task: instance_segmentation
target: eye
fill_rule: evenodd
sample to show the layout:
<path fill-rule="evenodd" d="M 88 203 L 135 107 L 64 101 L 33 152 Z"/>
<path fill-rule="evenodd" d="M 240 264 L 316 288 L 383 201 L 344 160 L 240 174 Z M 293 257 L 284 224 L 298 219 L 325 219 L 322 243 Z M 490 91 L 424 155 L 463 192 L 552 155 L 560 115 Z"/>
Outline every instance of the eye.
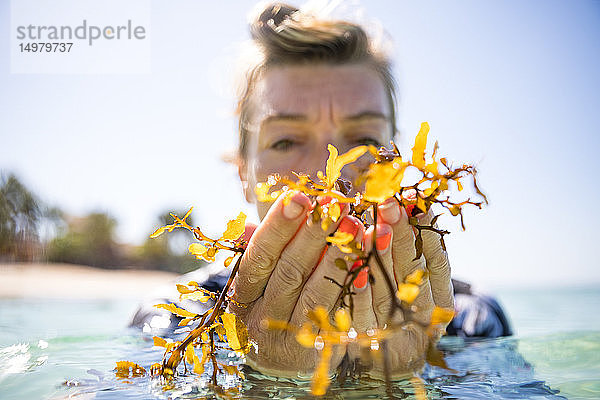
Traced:
<path fill-rule="evenodd" d="M 285 152 L 290 150 L 295 146 L 299 143 L 291 139 L 281 139 L 273 143 L 269 148 L 276 151 Z"/>
<path fill-rule="evenodd" d="M 370 137 L 364 137 L 355 141 L 356 146 L 361 145 L 372 145 L 376 147 L 377 148 L 381 147 L 383 145 L 377 139 Z"/>

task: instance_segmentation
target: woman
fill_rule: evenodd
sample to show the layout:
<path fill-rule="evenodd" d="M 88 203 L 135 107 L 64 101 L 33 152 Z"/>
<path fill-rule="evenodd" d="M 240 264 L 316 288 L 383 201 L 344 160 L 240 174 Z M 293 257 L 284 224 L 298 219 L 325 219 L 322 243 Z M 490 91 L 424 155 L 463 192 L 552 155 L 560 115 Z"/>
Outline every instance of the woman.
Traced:
<path fill-rule="evenodd" d="M 429 271 L 429 281 L 424 284 L 415 302 L 417 319 L 427 324 L 434 305 L 446 308 L 454 307 L 453 291 L 448 260 L 435 233 L 424 232 L 423 256 L 414 261 L 414 235 L 405 211 L 392 199 L 379 205 L 380 224 L 365 230 L 359 219 L 346 215 L 324 231 L 307 217 L 312 208 L 312 201 L 302 193 L 295 193 L 287 206 L 279 199 L 272 204 L 256 202 L 254 187 L 273 173 L 291 176 L 292 171 L 315 175 L 316 171 L 324 168 L 327 157 L 327 144 L 333 144 L 342 152 L 361 144 L 383 145 L 388 143 L 395 135 L 395 97 L 390 62 L 382 50 L 375 45 L 360 26 L 346 21 L 334 21 L 302 13 L 286 4 L 272 4 L 261 11 L 251 27 L 256 60 L 248 69 L 244 89 L 239 101 L 239 173 L 247 200 L 256 204 L 261 223 L 254 232 L 243 257 L 235 284 L 235 299 L 240 305 L 232 309 L 247 324 L 250 337 L 258 344 L 258 351 L 247 355 L 248 364 L 259 371 L 280 376 L 296 376 L 312 373 L 318 359 L 315 350 L 301 347 L 292 335 L 264 328 L 261 322 L 267 318 L 286 321 L 299 326 L 307 321 L 307 311 L 319 305 L 332 312 L 341 289 L 323 277 L 343 281 L 346 273 L 335 266 L 334 260 L 342 256 L 336 246 L 329 247 L 322 256 L 327 236 L 336 230 L 351 233 L 368 246 L 373 234 L 388 274 L 399 281 L 417 269 Z M 383 328 L 390 305 L 389 292 L 378 268 L 373 268 L 371 283 L 364 269 L 355 281 L 354 314 L 353 326 L 359 333 L 375 327 Z M 389 363 L 393 375 L 402 375 L 422 366 L 429 339 L 423 330 L 409 326 L 388 340 Z M 352 349 L 334 355 L 331 365 L 337 367 L 344 356 L 354 359 L 360 356 Z M 366 371 L 373 376 L 383 376 L 383 366 L 376 360 Z M 353 180 L 353 170 L 345 167 L 346 179 Z M 206 282 L 212 284 L 219 280 L 219 276 Z M 424 223 L 431 216 L 421 215 Z"/>
<path fill-rule="evenodd" d="M 405 213 L 393 199 L 379 206 L 382 224 L 365 232 L 360 221 L 348 215 L 324 232 L 318 224 L 312 225 L 306 217 L 312 202 L 302 193 L 295 194 L 287 207 L 280 201 L 270 204 L 257 202 L 253 190 L 257 183 L 266 180 L 271 172 L 291 176 L 292 171 L 312 174 L 324 167 L 327 156 L 327 144 L 332 143 L 341 153 L 361 144 L 385 145 L 394 137 L 394 90 L 389 61 L 379 49 L 374 48 L 362 28 L 351 23 L 321 19 L 298 13 L 296 9 L 285 5 L 271 5 L 264 10 L 250 28 L 261 58 L 248 72 L 246 89 L 239 103 L 240 125 L 239 169 L 247 200 L 255 203 L 262 222 L 255 232 L 243 258 L 236 284 L 235 300 L 248 306 L 234 308 L 246 324 L 259 349 L 258 353 L 248 355 L 248 363 L 259 371 L 280 375 L 309 374 L 318 360 L 315 350 L 301 347 L 293 335 L 260 328 L 264 318 L 284 320 L 299 326 L 308 320 L 307 311 L 319 305 L 332 312 L 341 289 L 323 277 L 328 276 L 342 282 L 346 273 L 335 266 L 334 260 L 344 255 L 334 246 L 328 248 L 323 258 L 319 261 L 327 236 L 337 229 L 363 237 L 368 244 L 372 235 L 377 234 L 377 246 L 383 257 L 386 269 L 400 279 L 417 269 L 425 269 L 428 259 L 431 285 L 426 284 L 415 303 L 421 320 L 427 322 L 434 305 L 453 308 L 452 290 L 448 260 L 435 235 L 427 235 L 423 258 L 414 261 L 414 235 Z M 374 285 L 368 282 L 365 269 L 357 281 L 353 326 L 359 332 L 383 325 L 390 305 L 389 292 L 377 269 L 373 267 Z M 409 328 L 396 334 L 389 344 L 391 368 L 396 374 L 406 373 L 421 364 L 429 338 L 420 328 Z M 383 367 L 376 363 L 370 372 L 381 376 Z M 345 354 L 335 354 L 332 365 L 337 366 Z"/>

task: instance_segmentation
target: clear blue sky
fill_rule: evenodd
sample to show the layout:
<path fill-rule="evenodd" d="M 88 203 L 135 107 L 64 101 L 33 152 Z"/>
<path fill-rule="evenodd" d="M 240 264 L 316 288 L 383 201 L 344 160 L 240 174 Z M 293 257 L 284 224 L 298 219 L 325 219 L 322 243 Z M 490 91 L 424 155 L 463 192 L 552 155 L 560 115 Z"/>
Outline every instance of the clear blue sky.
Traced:
<path fill-rule="evenodd" d="M 600 282 L 596 229 L 600 226 L 597 202 L 600 198 L 595 158 L 600 146 L 600 1 L 470 1 L 462 0 L 447 2 L 371 1 L 363 3 L 369 17 L 378 19 L 393 39 L 400 98 L 399 124 L 405 149 L 423 120 L 431 124 L 430 138 L 439 140 L 441 153 L 456 161 L 477 163 L 482 186 L 492 203 L 484 211 L 467 214 L 467 232 L 461 232 L 455 220 L 442 221 L 453 231 L 447 242 L 455 275 L 488 286 L 557 285 Z M 234 168 L 220 161 L 221 154 L 235 147 L 234 101 L 227 86 L 239 44 L 247 38 L 246 16 L 255 3 L 249 1 L 199 2 L 190 0 L 174 2 L 152 1 L 149 35 L 152 53 L 150 74 L 10 74 L 10 2 L 0 2 L 0 170 L 14 172 L 44 200 L 76 215 L 96 210 L 107 211 L 119 220 L 118 236 L 123 241 L 138 243 L 154 228 L 156 215 L 166 209 L 195 206 L 196 221 L 216 232 L 222 228 L 226 219 L 251 208 L 244 205 Z"/>

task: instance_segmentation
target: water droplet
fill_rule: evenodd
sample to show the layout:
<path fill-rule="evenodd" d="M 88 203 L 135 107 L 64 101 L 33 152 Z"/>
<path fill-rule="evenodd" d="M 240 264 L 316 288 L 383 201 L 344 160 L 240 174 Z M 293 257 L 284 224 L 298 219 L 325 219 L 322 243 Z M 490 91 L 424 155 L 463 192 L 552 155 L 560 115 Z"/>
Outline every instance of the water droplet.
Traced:
<path fill-rule="evenodd" d="M 371 350 L 379 350 L 379 344 L 377 340 L 372 338 L 370 346 Z"/>
<path fill-rule="evenodd" d="M 348 332 L 348 338 L 352 339 L 352 340 L 356 339 L 357 335 L 357 333 L 356 331 L 352 326 Z"/>
<path fill-rule="evenodd" d="M 324 347 L 324 342 L 322 337 L 321 336 L 317 336 L 315 339 L 314 345 L 315 349 L 320 350 L 322 350 Z"/>

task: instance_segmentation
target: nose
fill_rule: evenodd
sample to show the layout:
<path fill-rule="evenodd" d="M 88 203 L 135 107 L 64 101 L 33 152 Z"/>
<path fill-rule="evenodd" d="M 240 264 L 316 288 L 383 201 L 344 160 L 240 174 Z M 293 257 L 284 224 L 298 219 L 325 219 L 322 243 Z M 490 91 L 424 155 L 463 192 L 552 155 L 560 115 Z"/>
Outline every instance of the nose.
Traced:
<path fill-rule="evenodd" d="M 307 173 L 309 173 L 311 177 L 316 178 L 317 174 L 317 171 L 321 171 L 325 174 L 326 164 L 329 154 L 327 147 L 327 143 L 321 143 L 313 148 L 310 155 L 307 157 L 308 161 L 307 168 L 306 167 Z"/>
<path fill-rule="evenodd" d="M 331 144 L 339 148 L 339 143 L 336 142 L 334 134 L 329 130 L 321 130 L 318 134 L 314 136 L 311 145 L 306 149 L 307 153 L 303 156 L 304 162 L 304 173 L 309 174 L 313 179 L 317 179 L 317 171 L 321 171 L 325 173 L 327 159 L 329 158 L 328 144 Z"/>
<path fill-rule="evenodd" d="M 325 175 L 326 171 L 326 164 L 330 154 L 328 148 L 328 144 L 332 144 L 337 149 L 339 154 L 343 154 L 347 149 L 347 144 L 342 141 L 344 140 L 335 140 L 335 137 L 329 137 L 329 140 L 322 140 L 312 146 L 309 154 L 304 157 L 305 162 L 306 162 L 304 171 L 317 181 L 317 171 L 322 171 Z M 342 178 L 353 183 L 356 177 L 356 166 L 350 165 L 342 169 Z"/>

